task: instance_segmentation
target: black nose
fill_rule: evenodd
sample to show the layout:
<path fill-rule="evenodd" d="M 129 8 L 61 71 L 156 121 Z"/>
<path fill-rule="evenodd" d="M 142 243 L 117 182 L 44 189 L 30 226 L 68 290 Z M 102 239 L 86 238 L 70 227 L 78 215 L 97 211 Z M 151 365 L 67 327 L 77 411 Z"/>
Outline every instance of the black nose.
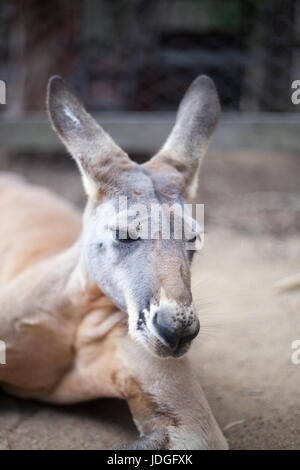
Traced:
<path fill-rule="evenodd" d="M 173 323 L 170 317 L 170 313 L 162 310 L 157 312 L 154 316 L 153 323 L 157 331 L 162 339 L 173 349 L 177 349 L 183 346 L 187 343 L 191 341 L 198 335 L 200 328 L 200 324 L 198 318 L 195 319 L 194 324 L 192 328 L 180 325 L 180 322 Z"/>

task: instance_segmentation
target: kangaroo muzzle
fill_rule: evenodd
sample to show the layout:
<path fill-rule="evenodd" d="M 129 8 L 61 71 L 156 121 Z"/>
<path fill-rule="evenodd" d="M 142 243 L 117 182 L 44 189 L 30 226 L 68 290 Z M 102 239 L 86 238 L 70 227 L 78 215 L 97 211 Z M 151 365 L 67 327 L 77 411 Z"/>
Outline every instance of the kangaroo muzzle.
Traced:
<path fill-rule="evenodd" d="M 193 314 L 192 318 L 191 315 L 187 318 L 184 313 L 172 315 L 168 309 L 160 309 L 155 314 L 153 318 L 153 324 L 159 337 L 168 347 L 175 351 L 179 351 L 192 341 L 198 334 L 200 329 L 200 324 L 199 319 Z"/>

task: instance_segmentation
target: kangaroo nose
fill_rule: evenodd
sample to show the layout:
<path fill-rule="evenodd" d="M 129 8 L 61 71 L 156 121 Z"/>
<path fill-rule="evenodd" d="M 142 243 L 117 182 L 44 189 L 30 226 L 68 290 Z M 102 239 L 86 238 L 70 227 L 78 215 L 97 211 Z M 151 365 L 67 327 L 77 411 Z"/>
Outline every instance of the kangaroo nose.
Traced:
<path fill-rule="evenodd" d="M 200 328 L 200 322 L 196 316 L 192 327 L 181 326 L 180 322 L 172 322 L 170 312 L 160 310 L 154 315 L 153 319 L 153 323 L 157 331 L 162 339 L 173 349 L 177 349 L 183 346 L 187 343 L 191 341 L 198 335 Z"/>

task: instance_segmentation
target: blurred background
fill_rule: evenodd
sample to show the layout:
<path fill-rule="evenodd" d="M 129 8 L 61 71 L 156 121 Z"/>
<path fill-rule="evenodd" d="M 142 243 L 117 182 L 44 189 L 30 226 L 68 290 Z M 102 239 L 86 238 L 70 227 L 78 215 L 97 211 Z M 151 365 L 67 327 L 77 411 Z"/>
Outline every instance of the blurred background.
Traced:
<path fill-rule="evenodd" d="M 61 74 L 81 97 L 88 108 L 115 140 L 139 162 L 146 160 L 162 145 L 174 122 L 176 109 L 185 90 L 197 75 L 204 73 L 213 78 L 219 91 L 223 113 L 210 150 L 229 154 L 235 160 L 233 165 L 221 158 L 211 176 L 214 180 L 221 174 L 217 185 L 207 183 L 206 178 L 202 186 L 214 211 L 208 212 L 208 221 L 221 219 L 221 224 L 225 223 L 236 199 L 235 188 L 264 191 L 273 189 L 273 195 L 269 194 L 266 205 L 276 207 L 281 196 L 274 193 L 286 184 L 289 193 L 299 189 L 298 173 L 291 168 L 285 173 L 289 160 L 299 153 L 300 106 L 292 103 L 292 82 L 300 78 L 300 3 L 292 0 L 225 0 L 59 0 L 9 0 L 1 0 L 0 5 L 0 79 L 6 83 L 6 105 L 0 104 L 0 169 L 18 170 L 33 180 L 54 186 L 56 190 L 83 207 L 85 201 L 82 191 L 72 177 L 75 167 L 66 156 L 66 151 L 50 127 L 45 110 L 45 95 L 48 78 L 54 74 Z M 233 194 L 226 215 L 213 206 L 219 190 L 220 200 Z M 276 231 L 285 229 L 287 216 L 280 211 L 280 217 L 271 216 L 276 219 Z M 287 156 L 279 164 L 270 166 L 267 155 L 273 163 L 279 153 Z M 300 227 L 298 212 L 293 215 L 289 225 Z M 295 198 L 289 195 L 287 205 L 295 207 Z M 60 178 L 71 178 L 69 185 L 62 185 Z M 271 173 L 278 172 L 278 189 Z M 242 225 L 234 212 L 234 225 Z M 263 218 L 260 230 L 264 227 L 267 219 Z M 283 228 L 278 228 L 282 217 Z"/>
<path fill-rule="evenodd" d="M 216 416 L 233 449 L 299 449 L 300 397 L 300 367 L 291 363 L 291 343 L 300 337 L 299 311 L 300 303 L 299 291 L 278 295 L 273 288 L 277 281 L 299 271 L 300 245 L 300 106 L 292 103 L 292 82 L 300 79 L 300 2 L 291 0 L 95 0 L 0 0 L 0 79 L 6 83 L 6 104 L 0 104 L 0 171 L 18 171 L 31 182 L 51 188 L 81 208 L 86 204 L 77 168 L 50 127 L 45 110 L 45 95 L 48 78 L 54 74 L 61 74 L 81 97 L 89 110 L 118 143 L 137 161 L 142 162 L 154 154 L 166 138 L 174 121 L 176 109 L 185 90 L 197 75 L 204 73 L 213 78 L 219 91 L 223 112 L 200 176 L 200 189 L 197 200 L 205 205 L 205 247 L 193 263 L 194 296 L 202 323 L 202 329 L 192 354 L 195 367 Z M 74 407 L 67 409 L 22 402 L 1 394 L 0 403 L 0 448 L 110 448 L 136 435 L 126 407 L 111 401 Z"/>
<path fill-rule="evenodd" d="M 95 110 L 158 111 L 175 110 L 182 93 L 197 74 L 205 73 L 213 77 L 217 85 L 225 111 L 286 111 L 295 110 L 289 98 L 291 80 L 300 76 L 300 4 L 291 0 L 268 0 L 263 2 L 256 0 L 143 0 L 78 0 L 48 1 L 38 0 L 10 1 L 2 0 L 0 8 L 0 77 L 8 83 L 7 113 L 18 115 L 31 111 L 44 110 L 45 85 L 50 74 L 61 74 L 80 92 L 89 108 Z"/>
<path fill-rule="evenodd" d="M 198 74 L 205 73 L 213 78 L 219 90 L 224 116 L 215 144 L 216 148 L 228 149 L 245 148 L 276 148 L 292 150 L 298 149 L 294 131 L 298 128 L 298 112 L 300 108 L 291 103 L 291 83 L 300 76 L 300 4 L 291 0 L 243 0 L 89 0 L 25 0 L 21 2 L 2 0 L 0 4 L 0 79 L 5 81 L 7 89 L 6 106 L 0 106 L 0 136 L 2 149 L 34 151 L 56 151 L 62 148 L 45 125 L 45 91 L 48 78 L 53 74 L 61 74 L 81 96 L 89 109 L 97 113 L 114 137 L 131 152 L 146 155 L 155 151 L 162 142 L 171 125 L 179 100 L 189 84 Z"/>

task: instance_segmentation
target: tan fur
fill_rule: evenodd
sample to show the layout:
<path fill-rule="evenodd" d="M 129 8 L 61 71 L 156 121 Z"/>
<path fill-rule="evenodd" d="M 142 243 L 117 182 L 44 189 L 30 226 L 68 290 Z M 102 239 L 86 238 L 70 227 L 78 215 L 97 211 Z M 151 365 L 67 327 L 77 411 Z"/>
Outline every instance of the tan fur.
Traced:
<path fill-rule="evenodd" d="M 191 384 L 184 392 L 184 399 L 191 408 L 191 415 L 197 404 L 205 400 L 196 380 L 189 376 L 188 370 L 184 366 L 184 375 L 178 374 L 172 391 L 168 390 L 168 369 L 183 365 L 179 359 L 163 361 L 146 353 L 128 337 L 125 314 L 119 312 L 108 298 L 104 296 L 88 276 L 80 254 L 80 240 L 76 241 L 80 231 L 80 219 L 77 211 L 54 195 L 43 189 L 21 183 L 10 188 L 0 184 L 1 229 L 0 242 L 1 263 L 0 270 L 0 323 L 0 336 L 7 343 L 7 364 L 0 367 L 0 381 L 4 389 L 22 398 L 33 398 L 56 403 L 72 403 L 107 396 L 126 398 L 142 434 L 147 434 L 164 426 L 168 431 L 168 448 L 190 447 L 226 447 L 225 442 L 216 425 L 213 438 L 205 431 L 214 421 L 209 409 L 206 405 L 189 431 L 189 417 L 184 418 L 186 412 L 178 407 L 187 375 Z M 149 383 L 144 372 L 153 368 L 154 380 Z M 144 362 L 134 360 L 135 354 L 144 355 Z M 161 437 L 161 447 L 167 438 L 165 432 Z M 199 436 L 194 430 L 199 425 Z"/>
<path fill-rule="evenodd" d="M 0 365 L 0 383 L 5 390 L 22 398 L 33 398 L 54 403 L 66 404 L 104 397 L 119 397 L 127 400 L 142 439 L 128 448 L 137 449 L 225 449 L 227 445 L 187 360 L 172 357 L 164 360 L 152 354 L 128 335 L 128 316 L 117 308 L 110 299 L 103 294 L 89 275 L 83 252 L 80 215 L 73 207 L 45 189 L 34 187 L 11 175 L 0 175 L 0 337 L 6 344 L 6 365 Z M 131 168 L 131 179 L 142 174 L 123 152 L 116 151 L 116 146 L 86 112 L 60 79 L 55 78 L 52 82 L 54 97 L 50 102 L 57 129 L 74 155 L 84 176 L 94 188 L 102 181 L 107 192 L 116 184 L 121 191 L 126 182 L 126 172 Z M 179 254 L 171 243 L 168 253 L 160 247 L 160 264 L 157 277 L 161 288 L 159 302 L 174 302 L 177 297 L 186 305 L 191 303 L 189 277 L 183 270 L 176 282 L 167 272 L 177 269 L 176 260 Z M 114 171 L 110 173 L 108 159 L 102 170 L 96 151 L 98 143 L 103 150 L 100 160 L 111 150 Z M 64 97 L 73 108 L 67 110 L 67 125 L 64 121 Z M 87 156 L 83 159 L 81 152 L 86 144 Z M 90 207 L 95 204 L 95 194 L 91 194 Z M 87 133 L 82 129 L 86 123 Z"/>

